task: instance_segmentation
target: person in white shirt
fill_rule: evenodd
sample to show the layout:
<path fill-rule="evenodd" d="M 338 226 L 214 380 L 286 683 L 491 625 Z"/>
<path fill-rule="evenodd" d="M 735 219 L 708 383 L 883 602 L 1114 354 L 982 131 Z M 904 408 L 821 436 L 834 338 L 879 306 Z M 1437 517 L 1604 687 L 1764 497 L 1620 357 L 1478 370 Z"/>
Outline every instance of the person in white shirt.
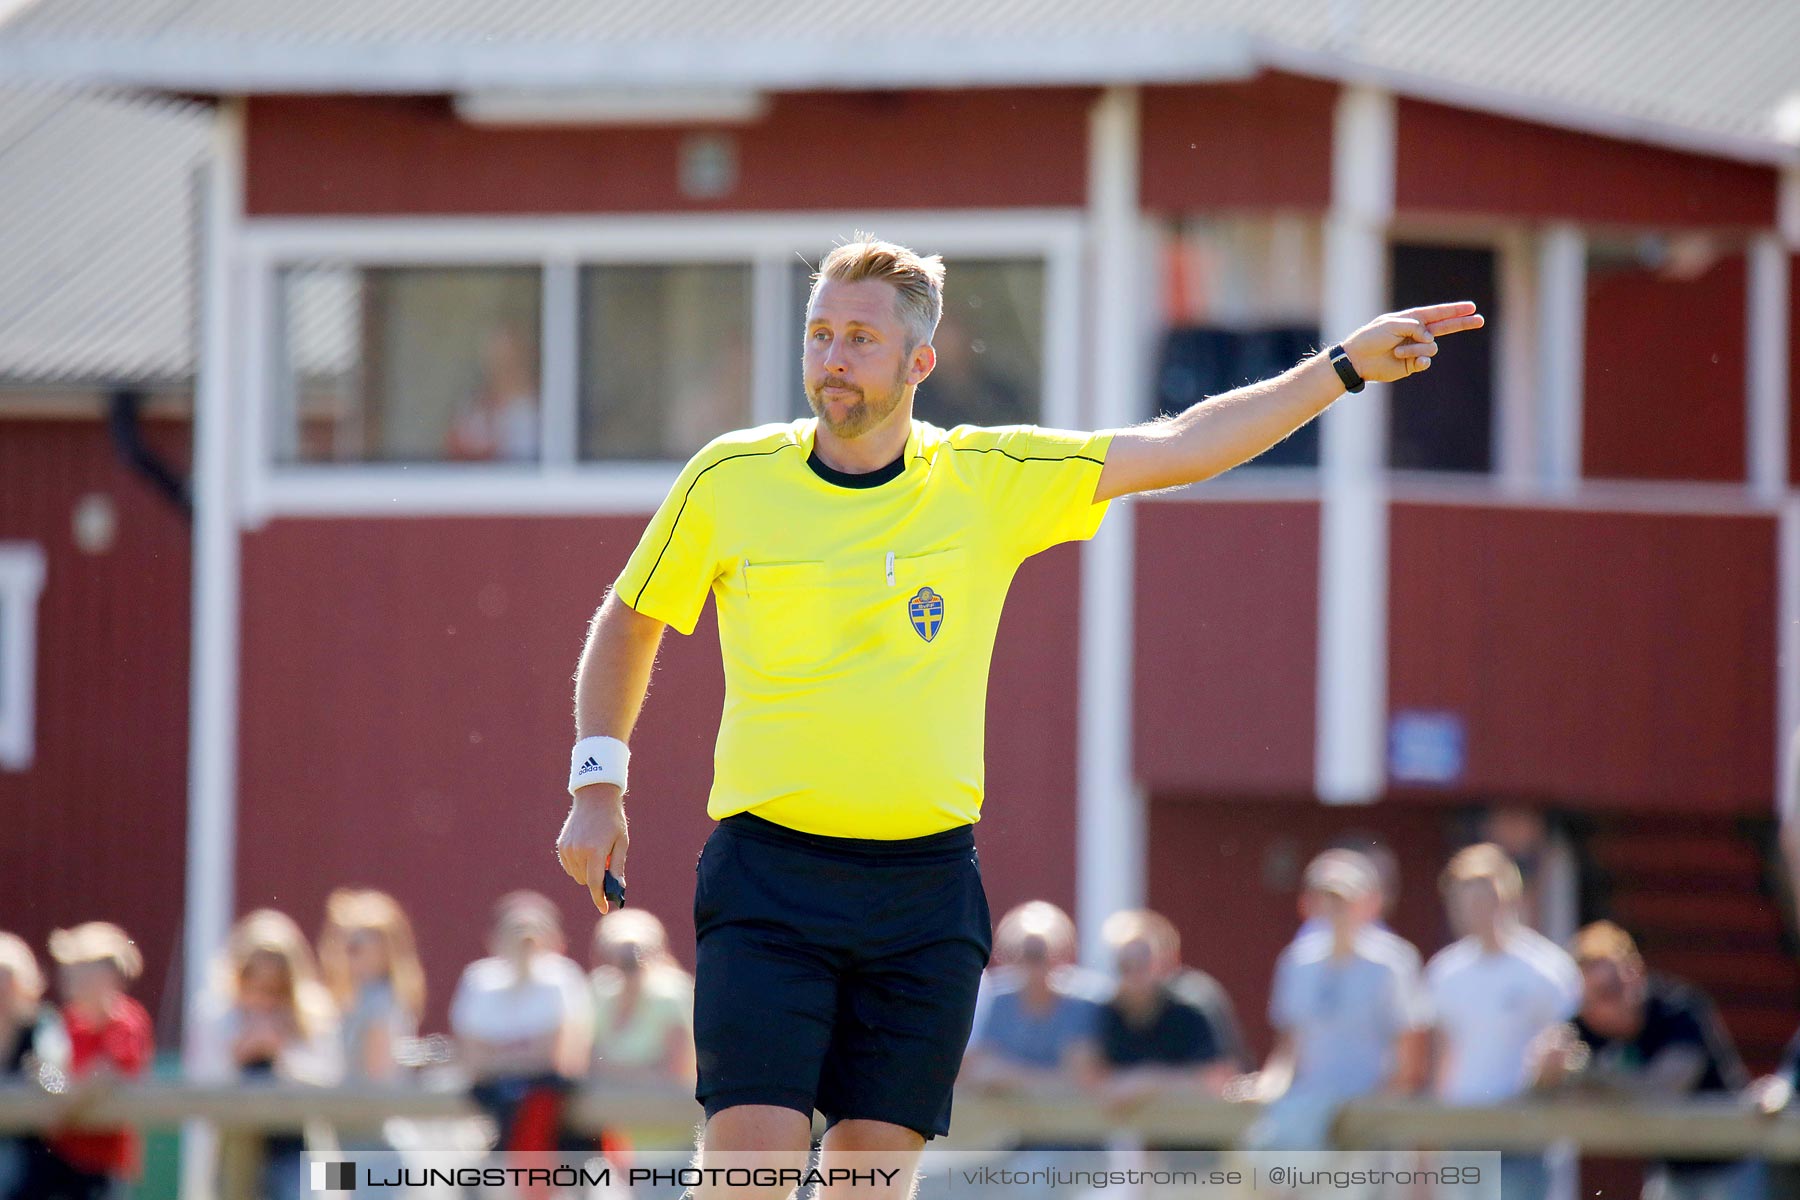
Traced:
<path fill-rule="evenodd" d="M 451 1005 L 450 1022 L 475 1099 L 493 1117 L 500 1131 L 500 1149 L 541 1151 L 564 1148 L 559 1130 L 553 1144 L 542 1119 L 522 1117 L 556 1107 L 587 1070 L 591 1046 L 593 1017 L 586 973 L 564 954 L 560 916 L 549 900 L 536 892 L 518 891 L 506 895 L 497 903 L 489 957 L 470 964 L 463 972 Z M 535 1096 L 558 1099 L 556 1105 L 526 1105 Z"/>
<path fill-rule="evenodd" d="M 1420 982 L 1420 956 L 1410 943 L 1375 924 L 1381 906 L 1379 885 L 1373 866 L 1358 852 L 1338 849 L 1319 854 L 1305 870 L 1302 909 L 1307 922 L 1277 961 L 1269 1015 L 1279 1039 L 1255 1087 L 1256 1098 L 1272 1101 L 1266 1117 L 1249 1136 L 1253 1147 L 1295 1149 L 1322 1148 L 1332 1112 L 1346 1100 L 1381 1091 L 1408 1093 L 1421 1084 L 1425 1031 L 1429 1024 L 1428 1001 Z"/>
<path fill-rule="evenodd" d="M 1431 958 L 1425 978 L 1436 1017 L 1434 1092 L 1439 1100 L 1450 1105 L 1484 1105 L 1506 1102 L 1526 1092 L 1531 1083 L 1535 1043 L 1575 1015 L 1581 1000 L 1581 975 L 1567 952 L 1520 922 L 1522 882 L 1518 867 L 1496 844 L 1484 843 L 1465 848 L 1451 859 L 1441 878 L 1441 890 L 1452 927 L 1463 936 Z M 1543 1155 L 1508 1155 L 1502 1161 L 1503 1200 L 1541 1200 L 1550 1185 Z"/>

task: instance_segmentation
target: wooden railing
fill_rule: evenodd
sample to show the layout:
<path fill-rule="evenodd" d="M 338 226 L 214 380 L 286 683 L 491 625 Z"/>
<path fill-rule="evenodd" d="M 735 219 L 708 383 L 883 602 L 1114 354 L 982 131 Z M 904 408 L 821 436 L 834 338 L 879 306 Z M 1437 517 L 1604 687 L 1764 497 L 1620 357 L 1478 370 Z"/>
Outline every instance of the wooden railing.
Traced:
<path fill-rule="evenodd" d="M 1633 1104 L 1587 1099 L 1535 1100 L 1502 1106 L 1452 1108 L 1421 1100 L 1371 1098 L 1344 1105 L 1333 1126 L 1335 1142 L 1343 1148 L 1531 1149 L 1572 1141 L 1585 1152 L 1618 1156 L 1800 1160 L 1800 1115 L 1765 1116 L 1733 1101 Z M 84 1110 L 77 1123 L 93 1126 L 173 1127 L 193 1118 L 211 1123 L 226 1137 L 299 1130 L 308 1122 L 323 1122 L 342 1130 L 372 1129 L 388 1118 L 445 1120 L 474 1115 L 477 1109 L 459 1092 L 366 1088 L 316 1089 L 277 1085 L 245 1087 L 160 1082 L 120 1087 Z M 953 1135 L 933 1146 L 967 1150 L 1019 1141 L 1093 1140 L 1109 1131 L 1129 1130 L 1153 1141 L 1230 1145 L 1262 1112 L 1257 1105 L 1205 1100 L 1161 1105 L 1122 1119 L 1075 1092 L 1008 1099 L 962 1091 L 956 1098 Z M 645 1147 L 689 1145 L 701 1115 L 691 1096 L 680 1090 L 587 1090 L 571 1101 L 570 1124 L 588 1132 L 606 1128 L 624 1131 Z M 47 1129 L 64 1121 L 67 1099 L 30 1089 L 0 1089 L 0 1133 Z"/>

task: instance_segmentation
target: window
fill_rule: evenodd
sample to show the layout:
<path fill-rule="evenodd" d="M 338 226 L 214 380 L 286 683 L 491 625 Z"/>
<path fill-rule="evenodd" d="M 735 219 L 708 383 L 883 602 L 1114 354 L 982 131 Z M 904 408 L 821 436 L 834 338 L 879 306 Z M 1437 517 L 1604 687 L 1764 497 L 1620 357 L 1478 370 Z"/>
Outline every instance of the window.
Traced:
<path fill-rule="evenodd" d="M 946 278 L 943 317 L 933 341 L 938 361 L 930 377 L 917 388 L 914 415 L 946 429 L 961 424 L 997 425 L 1038 423 L 1042 418 L 1045 268 L 1038 259 L 970 259 L 957 257 L 950 261 Z M 796 416 L 809 412 L 800 378 L 801 332 L 811 288 L 811 268 L 795 267 L 793 281 L 796 325 L 790 371 Z"/>
<path fill-rule="evenodd" d="M 717 435 L 751 425 L 753 366 L 751 359 L 751 269 L 749 265 L 628 265 L 589 267 L 581 272 L 581 446 L 584 459 L 685 459 Z"/>
<path fill-rule="evenodd" d="M 1301 216 L 1187 218 L 1164 231 L 1161 280 L 1164 329 L 1155 375 L 1155 409 L 1160 414 L 1177 414 L 1204 399 L 1285 371 L 1318 347 L 1323 246 L 1319 221 Z M 1317 423 L 1313 421 L 1245 466 L 1317 466 L 1319 448 Z"/>
<path fill-rule="evenodd" d="M 253 524 L 281 515 L 507 512 L 637 512 L 663 494 L 677 466 L 721 433 L 810 415 L 800 378 L 808 265 L 845 233 L 836 218 L 807 214 L 718 218 L 693 215 L 537 219 L 250 220 L 242 236 L 253 283 L 231 320 L 233 339 L 243 336 L 243 381 L 259 401 L 238 427 L 250 467 L 242 489 L 245 519 Z M 918 412 L 932 422 L 1072 424 L 1079 405 L 1078 365 L 1082 220 L 1074 213 L 894 214 L 876 222 L 885 236 L 943 253 L 951 266 L 938 372 L 918 392 Z"/>
<path fill-rule="evenodd" d="M 34 715 L 37 606 L 46 571 L 42 550 L 33 543 L 0 542 L 0 769 L 24 771 L 30 767 L 34 752 Z"/>
<path fill-rule="evenodd" d="M 542 276 L 536 267 L 361 267 L 304 264 L 281 271 L 278 296 L 282 335 L 278 387 L 284 418 L 278 426 L 277 458 L 287 462 L 407 462 L 444 461 L 531 462 L 540 455 L 539 377 Z"/>
<path fill-rule="evenodd" d="M 1428 372 L 1407 379 L 1404 388 L 1392 391 L 1389 403 L 1389 466 L 1394 469 L 1482 473 L 1492 470 L 1494 437 L 1493 338 L 1476 335 L 1457 338 L 1452 351 L 1437 356 Z M 1492 328 L 1498 324 L 1495 252 L 1489 248 L 1399 242 L 1391 250 L 1392 306 L 1394 310 L 1453 299 L 1475 300 Z"/>

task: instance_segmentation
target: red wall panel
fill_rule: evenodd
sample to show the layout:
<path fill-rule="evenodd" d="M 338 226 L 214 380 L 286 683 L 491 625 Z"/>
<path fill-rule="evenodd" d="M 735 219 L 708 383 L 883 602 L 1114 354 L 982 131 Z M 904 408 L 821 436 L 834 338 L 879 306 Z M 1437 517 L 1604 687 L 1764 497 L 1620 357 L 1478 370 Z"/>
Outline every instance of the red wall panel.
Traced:
<path fill-rule="evenodd" d="M 661 127 L 574 128 L 477 126 L 460 121 L 444 97 L 257 97 L 248 102 L 246 210 L 255 215 L 516 214 L 1080 205 L 1085 197 L 1087 91 L 1070 89 L 776 95 L 763 121 L 722 131 L 737 144 L 737 185 L 722 198 L 692 199 L 677 186 L 681 144 L 696 129 Z"/>
<path fill-rule="evenodd" d="M 1325 208 L 1329 203 L 1332 124 L 1337 85 L 1275 73 L 1241 84 L 1148 87 L 1142 93 L 1141 202 L 1147 209 L 1166 212 L 1231 208 Z"/>
<path fill-rule="evenodd" d="M 1588 279 L 1583 410 L 1583 474 L 1590 477 L 1735 482 L 1745 478 L 1746 294 L 1745 259 L 1741 254 L 1724 257 L 1695 279 L 1665 278 L 1645 269 L 1609 266 L 1591 271 Z"/>
<path fill-rule="evenodd" d="M 242 754 L 238 885 L 240 908 L 277 905 L 313 929 L 329 888 L 352 882 L 391 890 L 415 917 L 432 989 L 431 1022 L 439 1025 L 460 967 L 480 954 L 490 903 L 507 890 L 532 886 L 558 900 L 580 959 L 596 918 L 586 893 L 560 872 L 552 847 L 567 805 L 562 772 L 570 736 L 570 680 L 588 617 L 636 542 L 643 521 L 635 518 L 279 520 L 245 539 Z M 1036 895 L 1072 904 L 1077 551 L 1064 547 L 1025 565 L 1009 601 L 993 663 L 986 808 L 979 834 L 993 910 Z M 710 825 L 704 811 L 723 684 L 711 607 L 693 637 L 669 634 L 634 740 L 630 896 L 667 923 L 678 956 L 691 965 L 693 864 Z"/>
<path fill-rule="evenodd" d="M 1218 977 L 1230 997 L 1259 1059 L 1269 1051 L 1268 998 L 1276 957 L 1298 928 L 1299 874 L 1310 857 L 1344 835 L 1373 836 L 1397 855 L 1401 885 L 1389 923 L 1426 957 L 1451 940 L 1436 895 L 1436 876 L 1454 845 L 1452 821 L 1444 811 L 1397 803 L 1337 809 L 1307 801 L 1195 799 L 1172 795 L 1153 798 L 1148 815 L 1148 904 L 1170 917 L 1182 932 L 1184 960 Z"/>
<path fill-rule="evenodd" d="M 1134 619 L 1134 764 L 1138 777 L 1155 791 L 1312 794 L 1317 613 L 1318 511 L 1315 503 L 1167 503 L 1140 503 L 1137 508 L 1137 589 Z"/>
<path fill-rule="evenodd" d="M 1391 510 L 1390 709 L 1446 710 L 1463 716 L 1468 764 L 1455 795 L 1538 798 L 1576 807 L 1767 813 L 1772 803 L 1775 735 L 1775 527 L 1771 518 L 1505 509 L 1398 504 Z"/>
<path fill-rule="evenodd" d="M 97 918 L 118 922 L 137 940 L 145 958 L 145 975 L 134 992 L 158 1021 L 158 1038 L 173 1039 L 179 1022 L 180 974 L 173 956 L 182 922 L 187 766 L 190 547 L 188 526 L 171 504 L 118 461 L 103 422 L 95 420 L 0 420 L 0 540 L 34 541 L 46 555 L 46 580 L 37 611 L 35 760 L 26 772 L 0 771 L 0 807 L 7 825 L 0 843 L 0 927 L 25 936 L 48 969 L 45 936 L 54 928 Z M 71 517 L 77 501 L 91 493 L 109 497 L 118 515 L 114 545 L 102 554 L 85 553 L 73 543 Z M 189 445 L 186 423 L 151 421 L 145 425 L 151 444 L 171 462 L 184 465 Z"/>
<path fill-rule="evenodd" d="M 1774 223 L 1777 177 L 1774 169 L 1608 138 L 1404 98 L 1398 101 L 1396 205 L 1401 212 L 1475 213 L 1627 224 L 1768 227 Z"/>

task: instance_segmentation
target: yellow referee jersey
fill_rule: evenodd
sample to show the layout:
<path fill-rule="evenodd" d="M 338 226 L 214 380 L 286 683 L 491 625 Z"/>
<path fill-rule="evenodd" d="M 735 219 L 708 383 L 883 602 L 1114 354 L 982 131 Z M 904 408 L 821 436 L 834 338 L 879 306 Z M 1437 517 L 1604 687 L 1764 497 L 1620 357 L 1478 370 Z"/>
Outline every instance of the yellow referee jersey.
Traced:
<path fill-rule="evenodd" d="M 1092 537 L 1107 507 L 1092 500 L 1111 436 L 1021 427 L 942 429 L 914 420 L 899 474 L 875 481 L 809 467 L 817 421 L 811 418 L 724 435 L 689 461 L 614 585 L 617 596 L 636 611 L 691 634 L 709 592 L 715 597 L 726 686 L 707 813 L 716 820 L 745 810 L 794 829 L 831 836 L 897 840 L 978 821 L 984 790 L 984 714 L 991 653 L 1007 589 L 1022 560 L 1057 543 Z"/>

